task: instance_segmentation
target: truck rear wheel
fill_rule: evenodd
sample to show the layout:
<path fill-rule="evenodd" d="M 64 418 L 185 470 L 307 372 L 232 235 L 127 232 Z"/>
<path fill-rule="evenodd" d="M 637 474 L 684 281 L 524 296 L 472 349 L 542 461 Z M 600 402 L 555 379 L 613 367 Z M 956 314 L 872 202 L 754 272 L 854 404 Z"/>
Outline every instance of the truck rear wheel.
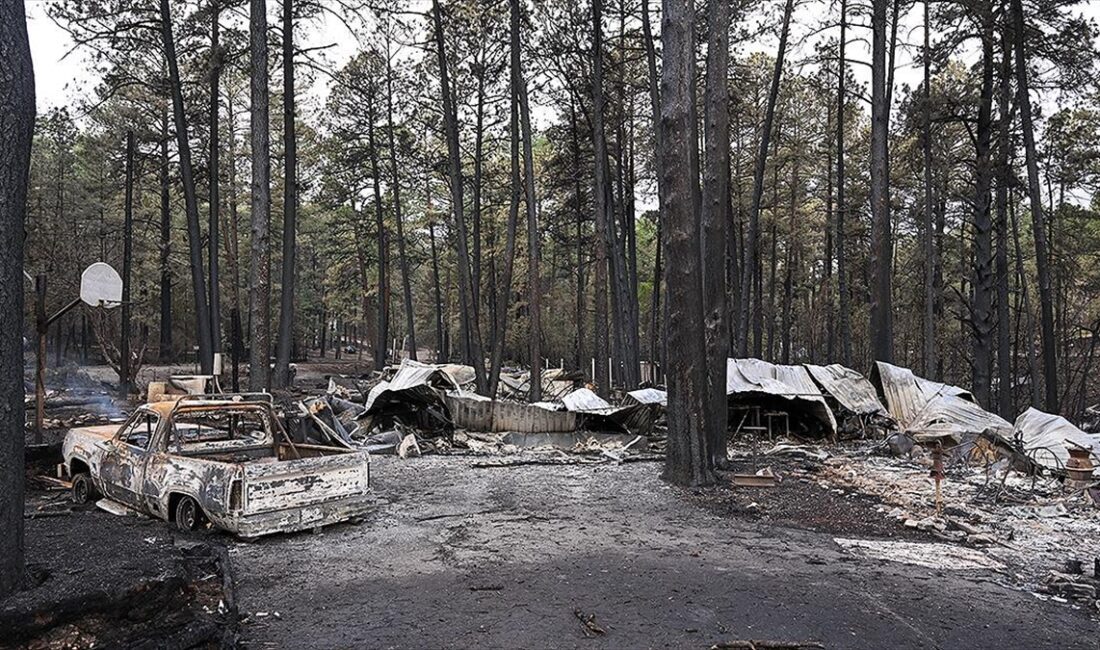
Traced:
<path fill-rule="evenodd" d="M 86 504 L 95 499 L 98 495 L 94 485 L 90 476 L 87 472 L 81 472 L 76 474 L 72 477 L 71 498 L 74 503 L 81 505 Z"/>
<path fill-rule="evenodd" d="M 193 531 L 198 529 L 201 525 L 203 521 L 203 514 L 196 501 L 191 496 L 182 496 L 177 503 L 174 513 L 175 524 L 178 530 L 185 531 Z"/>

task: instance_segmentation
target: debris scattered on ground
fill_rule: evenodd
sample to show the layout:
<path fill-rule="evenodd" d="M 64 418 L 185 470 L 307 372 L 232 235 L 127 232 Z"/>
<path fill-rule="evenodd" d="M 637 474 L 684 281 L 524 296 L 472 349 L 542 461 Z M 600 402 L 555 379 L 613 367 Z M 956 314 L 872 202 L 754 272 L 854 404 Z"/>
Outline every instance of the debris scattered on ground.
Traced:
<path fill-rule="evenodd" d="M 867 540 L 837 538 L 833 540 L 842 548 L 857 555 L 870 558 L 917 565 L 933 569 L 952 570 L 969 570 L 984 569 L 997 570 L 1006 568 L 1004 564 L 979 551 L 961 546 L 937 543 L 920 543 L 897 541 Z"/>

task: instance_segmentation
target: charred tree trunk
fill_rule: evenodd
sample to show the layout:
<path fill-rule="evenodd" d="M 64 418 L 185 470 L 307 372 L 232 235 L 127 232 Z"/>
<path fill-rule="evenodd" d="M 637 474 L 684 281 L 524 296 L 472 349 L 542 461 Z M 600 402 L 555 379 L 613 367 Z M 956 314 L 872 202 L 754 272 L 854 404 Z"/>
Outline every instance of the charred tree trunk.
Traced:
<path fill-rule="evenodd" d="M 1044 409 L 1052 413 L 1059 413 L 1059 399 L 1053 307 L 1054 297 L 1051 288 L 1047 238 L 1047 228 L 1041 194 L 1037 154 L 1036 150 L 1027 72 L 1027 56 L 1024 48 L 1025 24 L 1021 0 L 1010 0 L 1015 48 L 1015 70 L 1017 85 L 1017 103 L 1020 113 L 1026 160 L 1029 196 L 1032 220 L 1040 300 L 1044 386 Z"/>
<path fill-rule="evenodd" d="M 478 391 L 483 394 L 487 392 L 488 385 L 486 379 L 477 304 L 472 301 L 471 280 L 467 231 L 465 226 L 460 147 L 456 111 L 451 93 L 441 11 L 438 0 L 432 0 L 432 15 L 440 78 L 444 124 L 446 135 L 451 182 L 452 201 L 456 227 L 460 299 L 465 336 L 469 336 L 472 359 L 465 360 L 474 366 Z"/>
<path fill-rule="evenodd" d="M 398 246 L 398 252 L 402 275 L 402 282 L 406 327 L 408 359 L 417 360 L 417 345 L 415 329 L 415 316 L 411 284 L 411 271 L 406 249 L 401 202 L 400 185 L 401 181 L 398 168 L 397 147 L 393 114 L 393 76 L 390 59 L 387 57 L 387 124 L 390 166 L 391 170 L 391 188 Z"/>
<path fill-rule="evenodd" d="M 212 372 L 213 349 L 210 325 L 210 315 L 203 261 L 202 243 L 186 113 L 183 104 L 182 85 L 179 72 L 172 29 L 171 14 L 168 0 L 160 0 L 161 35 L 168 71 L 170 89 L 172 98 L 181 180 L 183 186 L 188 233 L 188 243 L 193 293 L 195 298 L 199 360 L 202 373 L 208 374 Z"/>
<path fill-rule="evenodd" d="M 436 361 L 440 362 L 446 360 L 444 341 L 442 303 L 438 259 L 438 252 L 437 252 L 434 221 L 429 221 L 430 246 L 432 259 L 432 269 L 433 291 L 436 337 Z"/>
<path fill-rule="evenodd" d="M 663 0 L 662 27 L 664 58 L 662 72 L 659 168 L 662 179 L 660 187 L 664 209 L 664 242 L 666 258 L 678 260 L 678 264 L 666 266 L 666 284 L 668 292 L 668 316 L 666 324 L 666 340 L 670 349 L 678 351 L 668 359 L 668 444 L 663 477 L 670 482 L 687 486 L 706 485 L 714 482 L 705 418 L 709 405 L 707 396 L 706 352 L 700 231 L 694 196 L 697 183 L 690 175 L 693 141 L 692 137 L 694 116 L 691 87 L 694 82 L 694 13 L 692 0 Z"/>
<path fill-rule="evenodd" d="M 486 95 L 484 62 L 475 61 L 475 74 L 477 78 L 475 117 L 475 135 L 473 164 L 472 211 L 472 243 L 473 257 L 471 261 L 472 283 L 472 300 L 481 305 L 482 273 L 482 202 L 485 130 L 484 124 Z M 494 293 L 499 289 L 493 285 L 492 289 Z"/>
<path fill-rule="evenodd" d="M 221 352 L 220 287 L 219 259 L 218 252 L 220 242 L 218 233 L 220 216 L 219 178 L 220 170 L 220 110 L 219 91 L 222 60 L 219 38 L 220 0 L 212 0 L 211 37 L 211 53 L 209 105 L 209 200 L 208 251 L 210 323 L 212 347 L 212 352 Z"/>
<path fill-rule="evenodd" d="M 887 142 L 889 134 L 889 90 L 887 86 L 887 8 L 890 0 L 872 0 L 872 60 L 871 161 L 870 165 L 872 229 L 872 271 L 870 335 L 873 359 L 889 362 L 893 361 L 893 327 L 891 273 L 892 263 L 892 236 L 889 195 L 889 170 Z"/>
<path fill-rule="evenodd" d="M 765 116 L 755 168 L 752 201 L 745 245 L 747 259 L 742 270 L 741 287 L 741 301 L 738 325 L 739 339 L 738 354 L 743 357 L 748 356 L 751 306 L 754 298 L 759 305 L 762 270 L 759 239 L 760 227 L 760 214 L 765 173 L 779 91 L 793 5 L 793 0 L 786 1 L 780 39 L 765 111 Z M 759 320 L 762 316 L 757 308 L 754 330 L 760 330 Z M 757 342 L 761 338 L 757 333 Z"/>
<path fill-rule="evenodd" d="M 293 326 L 296 273 L 297 192 L 297 147 L 295 124 L 294 41 L 293 0 L 282 0 L 283 105 L 284 175 L 284 197 L 279 322 L 275 352 L 274 384 L 279 387 L 287 387 L 290 382 L 289 366 L 294 337 Z"/>
<path fill-rule="evenodd" d="M 991 187 L 994 173 L 991 152 L 993 124 L 992 119 L 992 104 L 994 80 L 993 9 L 985 4 L 981 9 L 982 77 L 976 134 L 976 176 L 974 226 L 974 238 L 971 313 L 972 357 L 972 384 L 975 397 L 984 407 L 991 408 L 991 389 L 994 317 L 993 308 L 993 224 L 991 210 Z"/>
<path fill-rule="evenodd" d="M 608 371 L 609 348 L 608 343 L 608 249 L 607 245 L 611 210 L 608 204 L 608 171 L 606 165 L 607 155 L 604 125 L 604 109 L 602 25 L 602 0 L 592 0 L 593 35 L 592 56 L 593 71 L 592 80 L 593 105 L 592 120 L 595 178 L 594 193 L 595 229 L 595 263 L 594 276 L 595 310 L 594 363 L 595 367 L 594 378 L 598 394 L 605 397 L 609 395 L 611 378 Z"/>
<path fill-rule="evenodd" d="M 0 79 L 0 228 L 0 376 L 0 395 L 4 399 L 0 414 L 0 492 L 0 570 L 0 598 L 19 589 L 25 577 L 24 534 L 24 408 L 22 319 L 24 314 L 24 225 L 29 179 L 31 145 L 35 119 L 35 86 L 23 0 L 14 0 L 0 4 Z"/>
<path fill-rule="evenodd" d="M 934 279 L 934 253 L 933 234 L 934 224 L 933 207 L 931 117 L 931 93 L 930 0 L 924 0 L 923 27 L 924 37 L 922 54 L 924 77 L 922 91 L 922 133 L 921 140 L 923 167 L 923 193 L 924 199 L 922 229 L 923 275 L 923 294 L 924 304 L 922 354 L 923 371 L 925 377 L 934 377 L 936 366 L 936 325 Z"/>
<path fill-rule="evenodd" d="M 845 121 L 847 100 L 846 85 L 846 37 L 847 0 L 841 0 L 840 19 L 840 31 L 838 67 L 838 83 L 836 129 L 836 227 L 835 241 L 837 265 L 837 335 L 840 345 L 840 362 L 845 366 L 851 365 L 852 359 L 850 315 L 850 296 L 848 284 L 848 262 L 845 250 L 847 206 L 846 198 L 845 141 Z"/>
<path fill-rule="evenodd" d="M 705 110 L 703 191 L 701 209 L 703 312 L 704 317 L 706 386 L 704 419 L 713 467 L 724 467 L 727 461 L 727 434 L 726 360 L 729 356 L 729 331 L 726 319 L 726 252 L 728 218 L 727 207 L 729 176 L 729 38 L 730 6 L 725 0 L 708 2 L 708 37 L 704 99 Z"/>
<path fill-rule="evenodd" d="M 491 367 L 488 381 L 489 395 L 495 397 L 502 365 L 508 318 L 511 308 L 512 288 L 520 195 L 522 191 L 520 171 L 520 145 L 519 106 L 516 91 L 518 87 L 518 67 L 512 66 L 510 72 L 510 120 L 509 124 L 510 144 L 510 199 L 505 246 L 503 276 L 500 282 L 500 299 L 496 313 L 497 321 L 494 326 L 496 336 L 491 354 Z M 512 48 L 518 47 L 518 43 L 512 42 Z"/>
<path fill-rule="evenodd" d="M 518 101 L 521 133 L 523 144 L 523 156 L 525 179 L 524 186 L 528 236 L 528 287 L 529 349 L 531 378 L 528 399 L 532 402 L 541 401 L 541 333 L 540 314 L 541 310 L 540 265 L 540 234 L 538 230 L 538 204 L 535 191 L 535 175 L 531 124 L 527 90 L 520 58 L 521 49 L 519 0 L 511 0 L 511 58 L 513 95 Z"/>
<path fill-rule="evenodd" d="M 1011 341 L 1009 303 L 1010 287 L 1008 260 L 1008 241 L 1009 231 L 1007 202 L 1012 173 L 1009 165 L 1011 141 L 1010 129 L 1012 120 L 1011 109 L 1011 42 L 1003 31 L 1001 37 L 1002 52 L 1000 70 L 998 106 L 999 120 L 997 139 L 997 161 L 996 165 L 997 181 L 995 198 L 996 212 L 996 241 L 995 264 L 996 290 L 997 366 L 998 385 L 996 410 L 1003 418 L 1010 419 L 1015 410 L 1014 379 Z"/>
<path fill-rule="evenodd" d="M 649 0 L 641 0 L 643 37 L 648 75 L 648 89 L 651 108 L 651 117 L 654 135 L 654 149 L 659 150 L 660 122 L 660 109 L 659 78 L 656 62 L 656 51 L 649 10 Z M 656 244 L 652 292 L 650 309 L 649 354 L 651 362 L 659 367 L 662 361 L 658 346 L 659 328 L 660 299 L 662 278 L 661 260 L 661 220 L 660 192 L 658 188 L 658 215 L 656 221 Z M 660 173 L 657 177 L 658 187 L 660 182 Z"/>
<path fill-rule="evenodd" d="M 236 137 L 236 116 L 232 99 L 227 104 L 227 112 L 230 126 L 228 179 L 229 185 L 229 210 L 227 227 L 223 229 L 224 237 L 224 249 L 230 270 L 232 307 L 230 313 L 232 372 L 232 390 L 239 393 L 239 364 L 243 356 L 243 336 L 241 318 L 241 292 L 238 207 Z"/>
<path fill-rule="evenodd" d="M 377 339 L 374 354 L 374 370 L 381 370 L 385 367 L 389 343 L 389 319 L 390 302 L 388 238 L 384 216 L 381 188 L 380 170 L 377 151 L 377 143 L 375 133 L 377 87 L 370 81 L 370 95 L 367 106 L 368 122 L 368 143 L 375 212 L 376 230 L 378 241 L 378 272 Z"/>
<path fill-rule="evenodd" d="M 584 369 L 584 333 L 586 324 L 587 300 L 585 288 L 583 228 L 583 195 L 581 185 L 581 155 L 576 110 L 571 97 L 570 104 L 570 131 L 573 161 L 572 179 L 574 192 L 576 264 L 576 274 L 574 360 L 574 366 L 578 369 Z"/>
<path fill-rule="evenodd" d="M 252 391 L 265 391 L 270 385 L 270 205 L 271 201 L 270 170 L 269 99 L 266 0 L 250 0 L 250 56 L 251 78 L 250 88 L 251 100 L 250 118 L 251 132 L 251 247 L 250 286 L 250 362 L 249 385 Z"/>
<path fill-rule="evenodd" d="M 160 234 L 159 257 L 160 281 L 160 332 L 159 355 L 161 362 L 167 362 L 173 359 L 172 312 L 172 276 L 170 263 L 171 245 L 171 219 L 169 190 L 168 123 L 167 107 L 165 106 L 161 119 L 160 156 Z"/>

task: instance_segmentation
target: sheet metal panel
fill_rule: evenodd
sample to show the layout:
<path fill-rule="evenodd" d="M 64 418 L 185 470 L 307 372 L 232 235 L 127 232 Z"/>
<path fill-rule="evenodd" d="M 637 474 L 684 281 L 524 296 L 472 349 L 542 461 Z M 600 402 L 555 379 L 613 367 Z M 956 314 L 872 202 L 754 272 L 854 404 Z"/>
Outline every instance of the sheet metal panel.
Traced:
<path fill-rule="evenodd" d="M 839 364 L 824 366 L 806 364 L 805 367 L 814 380 L 845 409 L 859 415 L 889 415 L 886 409 L 880 401 L 873 385 L 864 375 Z"/>
<path fill-rule="evenodd" d="M 1023 413 L 1016 419 L 1013 429 L 1013 435 L 1024 447 L 1037 462 L 1046 466 L 1058 469 L 1064 468 L 1069 456 L 1066 444 L 1070 441 L 1086 448 L 1091 447 L 1094 462 L 1100 467 L 1100 447 L 1094 439 L 1063 417 L 1041 411 L 1032 407 Z"/>

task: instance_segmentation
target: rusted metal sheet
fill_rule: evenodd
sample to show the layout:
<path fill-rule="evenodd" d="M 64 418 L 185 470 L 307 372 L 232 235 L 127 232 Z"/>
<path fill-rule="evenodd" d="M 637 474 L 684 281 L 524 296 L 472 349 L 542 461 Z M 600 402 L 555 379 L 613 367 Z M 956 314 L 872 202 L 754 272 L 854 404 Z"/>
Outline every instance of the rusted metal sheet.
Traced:
<path fill-rule="evenodd" d="M 1095 463 L 1100 464 L 1100 447 L 1090 436 L 1061 416 L 1044 412 L 1034 408 L 1029 408 L 1017 418 L 1013 427 L 1013 437 L 1035 461 L 1049 468 L 1059 470 L 1066 467 L 1070 458 L 1068 445 L 1074 445 L 1088 450 Z"/>
<path fill-rule="evenodd" d="M 1012 433 L 1012 425 L 1002 418 L 981 408 L 975 401 L 973 395 L 965 389 L 925 379 L 915 375 L 911 370 L 885 363 L 877 361 L 870 380 L 884 395 L 889 412 L 898 422 L 902 429 L 919 441 L 948 438 L 960 443 L 986 432 L 1008 439 Z"/>
<path fill-rule="evenodd" d="M 836 420 L 824 397 L 806 369 L 801 366 L 772 364 L 758 359 L 727 359 L 726 394 L 741 401 L 752 401 L 755 396 L 777 397 L 788 401 L 817 420 L 828 435 L 835 435 L 837 431 Z"/>
<path fill-rule="evenodd" d="M 888 415 L 887 410 L 878 398 L 875 388 L 867 378 L 854 370 L 838 364 L 824 366 L 805 364 L 805 367 L 811 376 L 822 388 L 830 396 L 846 409 L 857 415 Z"/>

